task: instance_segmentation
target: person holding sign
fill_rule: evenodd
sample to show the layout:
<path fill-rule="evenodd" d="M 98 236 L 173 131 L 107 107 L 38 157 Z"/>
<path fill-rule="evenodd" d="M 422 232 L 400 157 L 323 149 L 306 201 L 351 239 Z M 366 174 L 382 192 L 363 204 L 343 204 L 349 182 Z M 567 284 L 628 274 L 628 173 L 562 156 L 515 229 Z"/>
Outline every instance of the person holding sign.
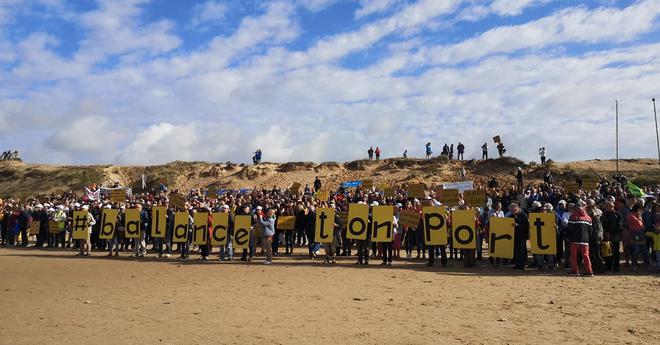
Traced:
<path fill-rule="evenodd" d="M 555 256 L 556 250 L 557 236 L 558 230 L 556 222 L 556 216 L 554 213 L 553 206 L 549 203 L 545 203 L 541 209 L 541 214 L 535 213 L 530 214 L 531 229 L 530 234 L 530 240 L 533 256 L 539 271 L 546 271 L 550 273 L 554 271 L 556 264 Z M 550 252 L 554 254 L 548 254 L 544 252 Z"/>
<path fill-rule="evenodd" d="M 92 228 L 96 223 L 95 219 L 89 211 L 89 205 L 85 205 L 80 208 L 84 211 L 84 215 L 85 219 L 83 221 L 85 221 L 87 234 L 83 237 L 85 238 L 80 240 L 80 253 L 77 255 L 86 256 L 91 256 L 91 236 Z M 74 218 L 74 226 L 80 225 L 79 220 Z"/>
<path fill-rule="evenodd" d="M 275 221 L 276 223 L 275 209 L 269 208 L 265 216 L 262 212 L 257 214 L 257 220 L 262 224 L 261 241 L 262 245 L 265 250 L 266 254 L 266 259 L 264 262 L 264 264 L 268 265 L 272 263 L 272 240 L 275 233 Z"/>
<path fill-rule="evenodd" d="M 513 269 L 524 270 L 527 263 L 527 241 L 529 238 L 529 222 L 527 214 L 521 209 L 519 205 L 515 203 L 511 203 L 510 206 L 511 218 L 513 218 L 515 222 L 514 239 L 514 256 L 513 260 L 514 264 Z"/>

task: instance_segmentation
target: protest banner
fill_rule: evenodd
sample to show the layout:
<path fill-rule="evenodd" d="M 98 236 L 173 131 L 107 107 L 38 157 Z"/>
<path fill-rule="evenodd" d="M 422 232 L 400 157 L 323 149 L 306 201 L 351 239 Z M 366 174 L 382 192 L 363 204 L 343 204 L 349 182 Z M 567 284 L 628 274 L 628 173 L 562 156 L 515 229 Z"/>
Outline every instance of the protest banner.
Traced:
<path fill-rule="evenodd" d="M 346 236 L 347 239 L 356 240 L 365 240 L 367 237 L 368 224 L 369 210 L 369 206 L 366 204 L 354 204 L 349 204 L 348 218 Z"/>
<path fill-rule="evenodd" d="M 125 238 L 140 238 L 140 211 L 136 208 L 132 208 L 130 209 L 126 209 L 125 214 Z"/>
<path fill-rule="evenodd" d="M 295 225 L 296 217 L 294 216 L 280 216 L 277 220 L 277 229 L 282 230 L 293 230 L 295 229 Z"/>
<path fill-rule="evenodd" d="M 249 249 L 250 234 L 251 220 L 251 216 L 247 215 L 240 215 L 235 217 L 234 222 L 234 240 L 233 244 L 235 250 Z"/>
<path fill-rule="evenodd" d="M 115 209 L 103 209 L 101 220 L 100 228 L 99 239 L 106 240 L 110 240 L 114 238 L 114 234 L 116 230 L 116 224 L 119 210 Z"/>
<path fill-rule="evenodd" d="M 38 235 L 40 231 L 40 221 L 32 221 L 30 224 L 29 230 L 29 234 L 32 235 Z"/>
<path fill-rule="evenodd" d="M 342 183 L 341 187 L 346 188 L 355 188 L 361 185 L 362 183 L 362 181 L 349 181 Z"/>
<path fill-rule="evenodd" d="M 441 190 L 440 191 L 440 195 L 436 195 L 436 199 L 439 201 L 443 204 L 449 206 L 453 206 L 458 205 L 459 201 L 459 190 L 455 189 L 443 189 Z"/>
<path fill-rule="evenodd" d="M 488 244 L 489 250 L 489 256 L 499 258 L 513 259 L 514 246 L 515 222 L 513 218 L 508 217 L 504 218 L 496 217 L 491 217 L 489 220 L 489 227 L 490 235 Z"/>
<path fill-rule="evenodd" d="M 413 209 L 406 209 L 401 211 L 400 216 L 399 223 L 406 226 L 410 227 L 415 228 L 418 226 L 420 218 L 420 213 L 417 211 Z"/>
<path fill-rule="evenodd" d="M 475 212 L 472 210 L 456 210 L 451 213 L 453 236 L 453 248 L 460 249 L 476 249 L 476 231 Z"/>
<path fill-rule="evenodd" d="M 72 238 L 75 240 L 84 240 L 89 237 L 88 226 L 89 228 L 88 215 L 88 211 L 80 210 L 73 212 L 72 231 Z"/>
<path fill-rule="evenodd" d="M 60 231 L 60 223 L 56 221 L 52 220 L 50 220 L 49 223 L 49 233 L 52 234 L 58 234 Z"/>
<path fill-rule="evenodd" d="M 124 189 L 111 189 L 110 192 L 109 198 L 110 202 L 117 203 L 125 202 L 126 200 L 126 190 Z"/>
<path fill-rule="evenodd" d="M 210 242 L 212 246 L 222 246 L 227 245 L 228 240 L 229 212 L 216 212 L 211 215 L 212 219 L 212 228 L 210 238 Z"/>
<path fill-rule="evenodd" d="M 161 206 L 156 206 L 152 208 L 151 237 L 156 238 L 165 238 L 166 232 L 166 227 L 167 207 Z"/>
<path fill-rule="evenodd" d="M 316 211 L 316 221 L 315 238 L 315 242 L 320 243 L 331 243 L 333 240 L 334 223 L 335 217 L 335 212 L 334 208 L 318 208 Z"/>
<path fill-rule="evenodd" d="M 184 211 L 174 213 L 174 225 L 172 237 L 172 243 L 180 243 L 187 242 L 188 238 L 189 213 Z"/>
<path fill-rule="evenodd" d="M 495 136 L 493 138 L 493 142 L 496 143 L 500 143 L 501 141 L 500 135 Z"/>
<path fill-rule="evenodd" d="M 557 248 L 557 235 L 556 218 L 555 213 L 529 213 L 530 237 L 531 254 L 538 254 L 555 255 Z"/>
<path fill-rule="evenodd" d="M 372 212 L 372 240 L 375 242 L 392 242 L 393 238 L 393 223 L 394 207 L 389 205 L 381 205 L 377 206 L 374 206 Z"/>
<path fill-rule="evenodd" d="M 409 184 L 408 187 L 407 191 L 409 199 L 410 198 L 416 198 L 420 199 L 425 197 L 425 185 L 421 183 L 416 183 L 414 184 Z"/>
<path fill-rule="evenodd" d="M 208 240 L 209 231 L 208 230 L 208 222 L 209 214 L 206 212 L 198 212 L 193 215 L 193 238 L 192 243 L 195 245 L 206 245 Z"/>
<path fill-rule="evenodd" d="M 447 245 L 448 241 L 447 230 L 447 207 L 443 206 L 432 207 L 423 207 L 424 241 L 425 245 Z"/>
<path fill-rule="evenodd" d="M 486 196 L 484 191 L 480 190 L 466 190 L 463 194 L 463 200 L 465 204 L 471 207 L 481 207 L 485 206 L 486 202 Z"/>

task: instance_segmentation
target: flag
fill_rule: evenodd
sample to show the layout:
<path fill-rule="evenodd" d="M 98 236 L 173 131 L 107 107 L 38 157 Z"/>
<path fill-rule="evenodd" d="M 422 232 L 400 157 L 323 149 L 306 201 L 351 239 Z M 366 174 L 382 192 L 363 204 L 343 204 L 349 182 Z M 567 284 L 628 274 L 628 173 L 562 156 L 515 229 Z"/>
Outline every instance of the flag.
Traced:
<path fill-rule="evenodd" d="M 636 197 L 642 197 L 646 195 L 646 193 L 639 187 L 631 182 L 627 182 L 627 187 L 631 194 Z"/>

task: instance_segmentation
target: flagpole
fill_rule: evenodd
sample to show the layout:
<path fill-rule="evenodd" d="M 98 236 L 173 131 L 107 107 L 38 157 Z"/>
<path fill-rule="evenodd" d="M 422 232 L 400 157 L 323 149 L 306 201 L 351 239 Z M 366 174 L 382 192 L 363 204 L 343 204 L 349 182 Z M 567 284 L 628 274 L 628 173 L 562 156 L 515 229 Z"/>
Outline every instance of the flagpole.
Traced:
<path fill-rule="evenodd" d="M 616 129 L 616 164 L 617 176 L 619 173 L 619 145 L 618 124 L 618 119 L 619 115 L 618 110 L 619 99 L 615 99 L 615 109 Z"/>
<path fill-rule="evenodd" d="M 658 133 L 658 124 L 656 107 L 655 98 L 652 98 L 653 107 L 654 113 L 655 122 L 656 136 L 657 145 L 658 155 L 659 165 L 660 163 L 660 137 Z"/>

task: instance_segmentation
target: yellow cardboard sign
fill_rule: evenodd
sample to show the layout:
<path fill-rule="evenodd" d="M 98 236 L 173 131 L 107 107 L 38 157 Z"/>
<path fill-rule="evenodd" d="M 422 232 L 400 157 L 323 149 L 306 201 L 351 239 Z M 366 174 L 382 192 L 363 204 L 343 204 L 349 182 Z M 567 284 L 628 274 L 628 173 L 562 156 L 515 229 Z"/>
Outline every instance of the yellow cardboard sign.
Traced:
<path fill-rule="evenodd" d="M 140 238 L 140 211 L 136 208 L 131 209 L 126 209 L 125 214 L 125 238 Z"/>
<path fill-rule="evenodd" d="M 40 221 L 32 221 L 30 224 L 29 230 L 29 234 L 32 235 L 38 235 L 40 231 Z"/>
<path fill-rule="evenodd" d="M 290 188 L 290 192 L 293 194 L 298 194 L 300 192 L 301 184 L 297 182 L 295 182 Z"/>
<path fill-rule="evenodd" d="M 597 190 L 598 186 L 601 181 L 601 179 L 597 177 L 589 176 L 582 178 L 582 188 L 585 190 Z"/>
<path fill-rule="evenodd" d="M 390 205 L 381 205 L 379 206 L 374 206 L 372 212 L 372 240 L 375 242 L 392 242 L 394 235 L 393 223 L 394 215 L 394 207 Z"/>
<path fill-rule="evenodd" d="M 72 238 L 75 240 L 84 240 L 89 237 L 88 226 L 89 228 L 88 217 L 88 212 L 83 210 L 73 211 L 72 230 Z"/>
<path fill-rule="evenodd" d="M 118 214 L 118 209 L 103 209 L 101 220 L 99 238 L 103 240 L 109 240 L 113 239 L 116 230 L 116 226 Z"/>
<path fill-rule="evenodd" d="M 228 241 L 229 212 L 221 212 L 217 213 L 212 213 L 212 228 L 210 236 L 211 245 L 216 246 L 221 246 L 227 245 Z"/>
<path fill-rule="evenodd" d="M 164 238 L 166 234 L 166 227 L 167 207 L 161 206 L 156 206 L 152 208 L 151 237 L 156 238 Z"/>
<path fill-rule="evenodd" d="M 249 248 L 250 237 L 251 217 L 250 215 L 240 215 L 235 217 L 234 236 L 233 248 L 236 250 L 241 250 Z"/>
<path fill-rule="evenodd" d="M 580 191 L 580 187 L 578 183 L 576 182 L 566 182 L 562 185 L 565 193 L 572 193 L 576 194 Z"/>
<path fill-rule="evenodd" d="M 60 231 L 60 223 L 56 221 L 52 220 L 50 220 L 49 223 L 49 233 L 54 234 L 58 234 Z"/>
<path fill-rule="evenodd" d="M 114 203 L 117 203 L 126 202 L 126 190 L 124 189 L 114 189 L 110 191 L 110 193 L 109 200 Z"/>
<path fill-rule="evenodd" d="M 475 211 L 471 210 L 458 210 L 452 211 L 451 220 L 452 218 L 453 240 L 453 248 L 460 249 L 476 249 L 477 238 L 475 216 Z"/>
<path fill-rule="evenodd" d="M 294 216 L 280 216 L 277 220 L 277 229 L 282 230 L 293 230 L 295 229 L 295 225 L 296 217 Z"/>
<path fill-rule="evenodd" d="M 327 201 L 329 198 L 329 192 L 324 190 L 322 191 L 318 191 L 316 194 L 316 199 L 322 201 Z"/>
<path fill-rule="evenodd" d="M 188 238 L 189 214 L 188 212 L 183 211 L 181 212 L 176 212 L 174 216 L 174 225 L 172 237 L 172 243 L 182 243 L 187 242 Z"/>
<path fill-rule="evenodd" d="M 424 240 L 426 245 L 447 245 L 448 241 L 447 228 L 447 207 L 443 206 L 439 206 L 433 207 L 429 206 L 423 208 Z"/>
<path fill-rule="evenodd" d="M 418 184 L 410 184 L 408 187 L 408 197 L 411 198 L 424 198 L 425 196 L 425 185 L 420 183 L 416 183 Z"/>
<path fill-rule="evenodd" d="M 445 205 L 452 206 L 458 205 L 459 197 L 459 190 L 457 189 L 440 189 L 435 192 L 441 192 L 437 196 L 438 201 Z"/>
<path fill-rule="evenodd" d="M 369 206 L 366 204 L 354 204 L 349 204 L 348 218 L 347 225 L 346 238 L 354 240 L 366 240 L 367 236 L 368 228 Z"/>
<path fill-rule="evenodd" d="M 413 209 L 405 209 L 401 211 L 400 215 L 399 224 L 407 226 L 411 228 L 416 228 L 419 224 L 420 217 L 420 213 L 417 211 Z"/>
<path fill-rule="evenodd" d="M 206 245 L 208 240 L 209 235 L 208 226 L 208 212 L 196 212 L 193 217 L 193 238 L 192 243 L 195 245 Z"/>
<path fill-rule="evenodd" d="M 556 245 L 557 232 L 556 229 L 556 217 L 554 213 L 529 213 L 530 238 L 531 252 L 533 254 L 538 254 L 555 255 L 557 250 Z"/>
<path fill-rule="evenodd" d="M 486 196 L 484 191 L 480 190 L 466 190 L 463 194 L 463 199 L 465 204 L 471 207 L 484 207 L 486 203 Z"/>
<path fill-rule="evenodd" d="M 515 222 L 513 218 L 490 217 L 489 222 L 490 236 L 488 241 L 489 253 L 489 257 L 512 259 L 514 251 Z"/>
<path fill-rule="evenodd" d="M 169 195 L 169 204 L 174 206 L 181 210 L 185 209 L 185 201 L 184 197 L 181 194 L 173 193 Z"/>
<path fill-rule="evenodd" d="M 316 221 L 315 238 L 315 242 L 320 243 L 329 243 L 333 242 L 334 223 L 335 217 L 335 209 L 331 208 L 318 208 L 316 211 Z"/>

